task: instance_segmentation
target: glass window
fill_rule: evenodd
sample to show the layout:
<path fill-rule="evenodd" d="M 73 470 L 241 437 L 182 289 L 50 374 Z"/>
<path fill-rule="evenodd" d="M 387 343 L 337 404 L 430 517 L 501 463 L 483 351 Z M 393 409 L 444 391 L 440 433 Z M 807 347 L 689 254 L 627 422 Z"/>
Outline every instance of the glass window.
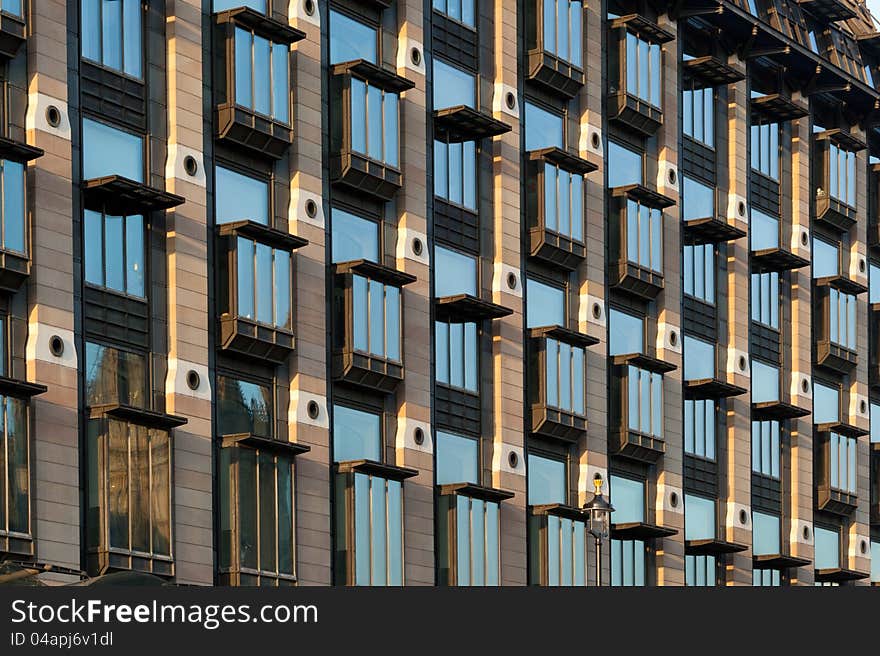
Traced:
<path fill-rule="evenodd" d="M 780 242 L 780 234 L 779 219 L 757 210 L 751 209 L 750 236 L 751 249 L 754 251 L 779 248 Z"/>
<path fill-rule="evenodd" d="M 628 426 L 629 430 L 658 438 L 663 438 L 663 376 L 658 374 L 629 365 L 627 382 Z"/>
<path fill-rule="evenodd" d="M 834 288 L 828 289 L 829 297 L 829 337 L 831 342 L 849 350 L 857 351 L 857 299 L 855 295 L 841 292 Z"/>
<path fill-rule="evenodd" d="M 688 176 L 683 176 L 682 213 L 684 221 L 707 218 L 715 218 L 715 192 L 714 188 Z"/>
<path fill-rule="evenodd" d="M 857 471 L 856 467 L 857 457 L 857 439 L 848 437 L 832 432 L 829 437 L 829 464 L 830 486 L 835 489 L 855 495 L 857 488 Z"/>
<path fill-rule="evenodd" d="M 583 241 L 584 219 L 584 179 L 582 175 L 573 174 L 549 162 L 545 162 L 543 179 L 544 185 L 544 217 L 546 229 L 563 235 L 577 241 Z"/>
<path fill-rule="evenodd" d="M 641 353 L 645 350 L 644 320 L 642 317 L 633 315 L 611 308 L 609 315 L 609 356 L 617 355 Z"/>
<path fill-rule="evenodd" d="M 873 304 L 880 303 L 880 265 L 874 264 L 872 263 L 869 268 L 869 273 L 870 277 L 869 282 L 869 303 Z"/>
<path fill-rule="evenodd" d="M 92 342 L 86 342 L 85 375 L 86 402 L 89 407 L 118 404 L 141 408 L 147 407 L 146 394 L 147 369 L 144 355 L 122 350 Z"/>
<path fill-rule="evenodd" d="M 714 147 L 714 88 L 708 87 L 703 89 L 683 90 L 682 95 L 682 114 L 684 134 L 709 147 Z"/>
<path fill-rule="evenodd" d="M 752 471 L 774 478 L 780 478 L 780 460 L 781 448 L 780 433 L 781 427 L 779 421 L 753 421 L 751 428 L 751 437 Z"/>
<path fill-rule="evenodd" d="M 476 0 L 433 0 L 433 6 L 434 10 L 446 15 L 448 17 L 471 27 L 475 27 L 475 6 Z"/>
<path fill-rule="evenodd" d="M 399 161 L 399 94 L 381 89 L 381 88 L 358 78 L 352 78 L 350 83 L 351 87 L 350 136 L 352 150 L 374 160 L 396 168 Z"/>
<path fill-rule="evenodd" d="M 545 51 L 573 64 L 578 67 L 582 67 L 582 0 L 543 0 L 543 42 Z"/>
<path fill-rule="evenodd" d="M 403 584 L 403 486 L 401 482 L 355 472 L 351 505 L 353 516 L 353 545 L 348 546 L 354 550 L 353 577 L 355 585 L 387 586 L 398 586 Z"/>
<path fill-rule="evenodd" d="M 220 453 L 221 463 L 220 496 L 222 532 L 219 553 L 221 571 L 235 572 L 240 585 L 271 585 L 274 576 L 293 576 L 295 571 L 294 540 L 293 458 L 245 448 L 223 448 Z M 233 554 L 237 554 L 237 562 L 232 562 Z"/>
<path fill-rule="evenodd" d="M 571 413 L 585 415 L 585 353 L 582 347 L 574 347 L 549 337 L 545 341 L 546 356 L 545 365 L 546 393 L 545 403 L 549 406 Z"/>
<path fill-rule="evenodd" d="M 715 344 L 685 335 L 684 340 L 684 381 L 713 379 L 716 373 L 715 350 Z"/>
<path fill-rule="evenodd" d="M 873 583 L 880 583 L 880 541 L 871 541 L 871 560 L 870 581 Z"/>
<path fill-rule="evenodd" d="M 870 403 L 870 443 L 880 443 L 880 403 Z"/>
<path fill-rule="evenodd" d="M 473 322 L 458 323 L 437 321 L 435 325 L 435 342 L 436 350 L 435 361 L 437 382 L 469 391 L 475 393 L 479 392 L 478 335 L 477 324 Z"/>
<path fill-rule="evenodd" d="M 715 305 L 715 249 L 713 244 L 692 245 L 694 246 L 685 245 L 683 249 L 684 279 L 685 293 L 706 303 Z"/>
<path fill-rule="evenodd" d="M 363 259 L 372 262 L 379 262 L 379 224 L 375 221 L 361 217 L 337 208 L 333 208 L 331 214 L 332 261 L 336 263 Z"/>
<path fill-rule="evenodd" d="M 565 148 L 564 141 L 564 119 L 562 115 L 554 113 L 530 102 L 524 102 L 525 131 L 525 150 L 529 151 L 552 147 Z"/>
<path fill-rule="evenodd" d="M 702 497 L 691 494 L 685 494 L 685 541 L 692 540 L 714 539 L 716 535 L 716 504 L 715 500 Z"/>
<path fill-rule="evenodd" d="M 526 323 L 528 328 L 557 325 L 566 326 L 565 313 L 565 290 L 533 279 L 527 279 L 527 311 Z"/>
<path fill-rule="evenodd" d="M 29 464 L 28 401 L 0 396 L 0 461 L 0 529 L 0 535 L 9 532 L 24 534 L 31 534 L 29 507 L 30 475 Z"/>
<path fill-rule="evenodd" d="M 479 464 L 480 460 L 479 451 L 479 439 L 442 431 L 437 431 L 436 457 L 437 461 L 436 484 L 441 485 L 455 483 L 467 483 L 480 484 Z"/>
<path fill-rule="evenodd" d="M 271 386 L 239 379 L 226 375 L 217 375 L 217 413 L 218 435 L 252 434 L 259 437 L 272 438 L 274 432 L 273 399 Z"/>
<path fill-rule="evenodd" d="M 619 476 L 612 475 L 610 478 L 611 502 L 615 509 L 611 517 L 612 524 L 623 524 L 645 521 L 645 501 L 646 497 L 645 482 Z"/>
<path fill-rule="evenodd" d="M 567 503 L 567 486 L 566 465 L 565 461 L 553 459 L 529 453 L 528 458 L 527 486 L 528 490 L 528 505 L 537 505 L 557 503 L 562 504 Z"/>
<path fill-rule="evenodd" d="M 433 63 L 433 90 L 434 110 L 464 105 L 473 108 L 476 104 L 476 79 L 475 75 L 448 64 L 435 56 Z"/>
<path fill-rule="evenodd" d="M 401 291 L 399 287 L 366 278 L 360 275 L 353 275 L 352 287 L 353 307 L 352 315 L 353 345 L 355 350 L 389 360 L 399 362 L 401 358 Z"/>
<path fill-rule="evenodd" d="M 751 274 L 751 320 L 779 330 L 780 293 L 779 288 L 779 272 L 767 272 Z"/>
<path fill-rule="evenodd" d="M 685 399 L 684 407 L 685 453 L 711 460 L 715 460 L 716 418 L 716 409 L 714 400 L 699 400 Z"/>
<path fill-rule="evenodd" d="M 140 0 L 81 0 L 81 33 L 82 57 L 109 68 L 140 79 L 142 75 L 142 29 L 141 4 Z M 8 0 L 4 0 L 3 7 L 7 8 Z M 20 0 L 10 4 L 20 4 Z"/>
<path fill-rule="evenodd" d="M 840 534 L 838 530 L 831 530 L 818 526 L 814 526 L 814 566 L 816 570 L 829 569 L 835 569 L 840 567 Z"/>
<path fill-rule="evenodd" d="M 586 528 L 584 522 L 549 514 L 547 518 L 546 541 L 547 586 L 586 586 Z"/>
<path fill-rule="evenodd" d="M 106 176 L 117 175 L 139 182 L 144 181 L 144 146 L 142 137 L 117 129 L 105 124 L 86 118 L 83 121 L 83 179 L 87 180 Z"/>
<path fill-rule="evenodd" d="M 107 433 L 100 433 L 101 420 L 90 420 L 89 425 L 89 450 L 94 476 L 90 477 L 89 500 L 91 517 L 102 516 L 105 531 L 94 531 L 101 534 L 100 547 L 167 557 L 171 555 L 171 452 L 169 432 L 112 419 L 107 422 Z"/>
<path fill-rule="evenodd" d="M 289 55 L 289 46 L 285 43 L 276 43 L 249 30 L 236 26 L 235 31 L 235 99 L 236 104 L 285 124 L 289 124 L 290 90 L 288 61 Z"/>
<path fill-rule="evenodd" d="M 498 503 L 459 495 L 455 495 L 456 519 L 456 586 L 498 586 L 500 577 L 500 509 Z"/>
<path fill-rule="evenodd" d="M 216 169 L 215 192 L 215 221 L 217 225 L 239 221 L 248 220 L 265 225 L 269 225 L 269 184 L 267 180 L 254 178 L 217 165 Z"/>
<path fill-rule="evenodd" d="M 813 393 L 813 420 L 815 424 L 834 423 L 838 422 L 840 418 L 840 388 L 827 385 L 818 382 L 814 382 Z"/>
<path fill-rule="evenodd" d="M 611 586 L 630 586 L 641 587 L 646 585 L 646 578 L 645 574 L 647 555 L 645 542 L 641 540 L 627 540 L 611 539 Z"/>
<path fill-rule="evenodd" d="M 608 146 L 608 186 L 612 188 L 643 183 L 643 155 L 609 139 Z"/>
<path fill-rule="evenodd" d="M 143 216 L 133 215 L 125 217 L 107 215 L 87 209 L 84 214 L 84 244 L 85 278 L 87 283 L 142 298 L 146 295 L 145 277 L 145 232 Z"/>
<path fill-rule="evenodd" d="M 625 76 L 626 92 L 658 108 L 662 106 L 660 93 L 662 72 L 661 57 L 661 46 L 656 43 L 652 43 L 628 31 L 626 37 L 626 65 Z"/>
<path fill-rule="evenodd" d="M 685 563 L 686 585 L 697 587 L 712 587 L 716 585 L 717 577 L 717 566 L 716 557 L 711 555 L 685 555 Z"/>
<path fill-rule="evenodd" d="M 333 458 L 335 462 L 341 462 L 365 459 L 379 462 L 383 460 L 381 453 L 381 414 L 363 411 L 348 407 L 334 404 L 333 409 Z"/>
<path fill-rule="evenodd" d="M 0 8 L 3 12 L 21 17 L 23 10 L 23 0 L 3 0 L 0 3 Z"/>
<path fill-rule="evenodd" d="M 292 303 L 291 288 L 291 252 L 284 250 L 276 249 L 243 237 L 237 237 L 237 259 L 236 294 L 238 310 L 238 316 L 286 330 L 291 330 L 291 307 Z"/>
<path fill-rule="evenodd" d="M 757 360 L 752 360 L 751 368 L 752 372 L 751 378 L 752 382 L 751 394 L 752 396 L 752 403 L 773 402 L 780 400 L 780 385 L 779 370 L 778 366 L 771 365 Z"/>
<path fill-rule="evenodd" d="M 363 59 L 374 64 L 378 63 L 378 31 L 375 27 L 366 25 L 338 11 L 330 10 L 330 64 Z"/>
<path fill-rule="evenodd" d="M 751 168 L 776 181 L 779 181 L 779 123 L 752 125 L 750 149 L 751 157 Z"/>
<path fill-rule="evenodd" d="M 752 536 L 753 542 L 753 555 L 772 555 L 781 553 L 781 521 L 779 516 L 754 511 L 752 512 L 753 528 Z"/>
<path fill-rule="evenodd" d="M 628 199 L 626 205 L 626 213 L 627 257 L 628 261 L 661 274 L 663 269 L 662 250 L 663 238 L 662 229 L 662 214 L 661 210 L 643 205 L 637 201 Z"/>
<path fill-rule="evenodd" d="M 446 143 L 434 140 L 434 195 L 452 204 L 476 211 L 477 205 L 476 142 L 470 141 L 451 143 Z"/>
<path fill-rule="evenodd" d="M 26 239 L 25 202 L 26 183 L 25 176 L 25 166 L 21 163 L 8 160 L 0 160 L 0 219 L 0 249 L 25 254 L 27 250 Z"/>
<path fill-rule="evenodd" d="M 213 0 L 213 10 L 215 13 L 240 7 L 249 7 L 260 13 L 267 14 L 268 5 L 268 0 Z"/>
<path fill-rule="evenodd" d="M 813 249 L 812 266 L 814 278 L 820 278 L 839 275 L 840 269 L 839 246 L 814 237 L 813 244 Z"/>
<path fill-rule="evenodd" d="M 828 180 L 830 196 L 848 206 L 855 207 L 856 203 L 856 167 L 857 157 L 856 153 L 844 150 L 832 143 L 829 146 L 829 176 Z"/>
<path fill-rule="evenodd" d="M 776 587 L 781 586 L 781 572 L 777 569 L 753 569 L 753 587 Z"/>
<path fill-rule="evenodd" d="M 472 296 L 478 296 L 477 287 L 477 257 L 458 252 L 444 247 L 435 246 L 435 296 L 439 298 L 461 294 L 468 294 Z"/>

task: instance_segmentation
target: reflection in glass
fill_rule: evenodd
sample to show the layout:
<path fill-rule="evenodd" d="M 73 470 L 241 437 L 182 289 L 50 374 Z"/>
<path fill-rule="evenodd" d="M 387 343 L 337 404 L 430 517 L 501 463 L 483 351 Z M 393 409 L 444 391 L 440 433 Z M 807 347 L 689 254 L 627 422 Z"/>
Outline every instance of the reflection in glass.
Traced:
<path fill-rule="evenodd" d="M 643 159 L 642 154 L 625 147 L 614 141 L 608 141 L 608 186 L 612 188 L 634 184 L 641 184 L 643 179 Z"/>
<path fill-rule="evenodd" d="M 840 417 L 840 388 L 828 386 L 818 382 L 814 382 L 813 391 L 813 424 L 833 423 L 838 422 Z"/>
<path fill-rule="evenodd" d="M 0 234 L 0 249 L 26 254 L 25 233 L 25 169 L 23 164 L 9 160 L 0 160 L 0 199 L 2 199 L 2 227 L 2 234 Z"/>
<path fill-rule="evenodd" d="M 347 15 L 331 9 L 329 30 L 330 36 L 330 64 L 333 64 L 361 59 L 374 63 L 378 63 L 378 31 L 374 28 L 355 20 Z"/>
<path fill-rule="evenodd" d="M 223 435 L 251 434 L 256 436 L 269 438 L 273 437 L 273 400 L 270 386 L 234 378 L 224 375 L 217 375 L 217 412 L 218 434 Z"/>
<path fill-rule="evenodd" d="M 535 505 L 557 503 L 564 504 L 567 500 L 566 479 L 566 463 L 562 460 L 557 460 L 529 453 L 528 458 L 528 471 L 527 475 L 528 491 L 528 504 Z"/>
<path fill-rule="evenodd" d="M 684 381 L 711 379 L 715 377 L 715 345 L 687 335 L 684 338 Z"/>
<path fill-rule="evenodd" d="M 375 461 L 381 461 L 381 416 L 375 413 L 363 411 L 348 407 L 334 404 L 333 409 L 333 455 L 335 463 L 363 459 Z"/>
<path fill-rule="evenodd" d="M 611 502 L 615 509 L 611 519 L 612 524 L 622 524 L 645 521 L 645 482 L 619 476 L 610 476 Z"/>
<path fill-rule="evenodd" d="M 645 347 L 644 330 L 644 319 L 612 308 L 609 313 L 609 355 L 614 355 L 642 353 Z"/>
<path fill-rule="evenodd" d="M 106 346 L 91 342 L 86 342 L 85 376 L 86 402 L 88 406 L 93 407 L 118 403 L 135 407 L 146 407 L 146 368 L 145 359 L 143 355 Z"/>
<path fill-rule="evenodd" d="M 527 282 L 527 290 L 526 328 L 558 325 L 564 327 L 567 323 L 565 319 L 565 290 L 530 278 Z"/>
<path fill-rule="evenodd" d="M 474 296 L 478 296 L 476 287 L 477 283 L 477 258 L 460 252 L 438 246 L 435 246 L 435 274 L 434 278 L 435 290 L 435 296 L 439 298 L 461 294 L 468 294 Z"/>
<path fill-rule="evenodd" d="M 818 526 L 814 526 L 814 566 L 816 570 L 831 569 L 835 569 L 840 567 L 840 533 L 835 530 L 831 530 Z"/>
<path fill-rule="evenodd" d="M 144 145 L 141 137 L 93 120 L 85 118 L 83 122 L 82 144 L 83 150 L 83 179 L 87 180 L 106 176 L 117 175 L 139 182 L 144 181 Z"/>
<path fill-rule="evenodd" d="M 215 220 L 218 225 L 237 221 L 250 220 L 265 225 L 269 225 L 269 188 L 268 181 L 254 178 L 217 165 L 216 169 L 215 192 Z"/>
<path fill-rule="evenodd" d="M 375 221 L 360 217 L 340 209 L 333 208 L 331 215 L 332 262 L 337 263 L 363 259 L 373 262 L 379 262 L 379 224 Z"/>
<path fill-rule="evenodd" d="M 479 391 L 478 378 L 478 335 L 476 323 L 471 322 L 461 323 L 448 323 L 437 321 L 435 325 L 435 361 L 437 382 L 456 387 L 475 393 Z"/>
<path fill-rule="evenodd" d="M 752 374 L 751 378 L 752 384 L 751 392 L 752 394 L 752 403 L 772 402 L 780 400 L 780 387 L 779 370 L 778 366 L 770 365 L 758 360 L 752 360 L 751 370 Z"/>
<path fill-rule="evenodd" d="M 436 484 L 441 485 L 455 483 L 470 483 L 479 484 L 480 480 L 479 469 L 479 440 L 474 438 L 437 430 L 436 457 L 437 461 Z"/>
<path fill-rule="evenodd" d="M 459 69 L 435 57 L 433 64 L 434 110 L 463 105 L 469 107 L 474 107 L 476 102 L 476 83 L 474 74 Z"/>
<path fill-rule="evenodd" d="M 524 106 L 525 132 L 525 150 L 529 151 L 552 147 L 564 148 L 564 120 L 562 115 L 553 113 L 539 106 L 525 101 Z"/>
<path fill-rule="evenodd" d="M 715 539 L 716 535 L 715 501 L 691 494 L 685 494 L 685 540 Z"/>

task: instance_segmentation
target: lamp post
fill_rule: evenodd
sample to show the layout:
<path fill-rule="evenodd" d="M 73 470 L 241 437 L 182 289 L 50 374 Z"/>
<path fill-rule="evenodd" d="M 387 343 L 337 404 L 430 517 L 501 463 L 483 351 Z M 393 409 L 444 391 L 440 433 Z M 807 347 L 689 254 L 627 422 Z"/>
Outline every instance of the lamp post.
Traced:
<path fill-rule="evenodd" d="M 596 550 L 597 586 L 601 586 L 601 543 L 608 538 L 610 531 L 610 515 L 614 510 L 613 506 L 605 499 L 601 492 L 603 481 L 601 475 L 597 473 L 594 478 L 593 482 L 595 489 L 592 499 L 585 504 L 583 508 L 589 515 L 589 532 L 594 537 Z"/>

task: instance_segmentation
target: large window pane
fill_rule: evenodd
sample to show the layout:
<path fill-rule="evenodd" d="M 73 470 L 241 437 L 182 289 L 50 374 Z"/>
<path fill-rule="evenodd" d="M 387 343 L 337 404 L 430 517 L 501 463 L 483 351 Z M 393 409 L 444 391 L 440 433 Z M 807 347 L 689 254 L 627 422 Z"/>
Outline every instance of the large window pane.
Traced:
<path fill-rule="evenodd" d="M 218 431 L 219 435 L 250 434 L 262 437 L 273 437 L 273 403 L 270 386 L 233 378 L 228 376 L 220 375 L 217 379 Z"/>
<path fill-rule="evenodd" d="M 644 319 L 612 308 L 609 313 L 609 355 L 616 355 L 638 353 L 642 353 L 645 347 L 644 328 Z"/>
<path fill-rule="evenodd" d="M 376 461 L 381 461 L 381 415 L 339 405 L 333 405 L 333 453 L 334 461 L 341 462 L 364 459 Z"/>
<path fill-rule="evenodd" d="M 269 225 L 269 188 L 268 181 L 253 178 L 223 167 L 216 166 L 215 194 L 216 224 L 221 224 L 245 220 L 251 220 L 264 225 Z"/>
<path fill-rule="evenodd" d="M 91 342 L 86 342 L 85 374 L 86 402 L 90 407 L 119 403 L 136 407 L 144 407 L 146 400 L 146 363 L 143 355 L 106 346 Z"/>
<path fill-rule="evenodd" d="M 684 380 L 702 380 L 715 378 L 715 344 L 685 335 L 684 340 Z"/>
<path fill-rule="evenodd" d="M 645 481 L 639 481 L 623 477 L 611 475 L 610 479 L 611 495 L 611 502 L 615 509 L 611 517 L 611 523 L 620 524 L 645 521 Z"/>
<path fill-rule="evenodd" d="M 534 454 L 528 454 L 528 504 L 533 505 L 556 503 L 566 503 L 567 498 L 566 479 L 566 461 L 552 459 Z"/>
<path fill-rule="evenodd" d="M 436 481 L 438 485 L 463 482 L 479 484 L 480 480 L 479 471 L 479 440 L 474 438 L 441 431 L 437 431 L 437 466 Z"/>
<path fill-rule="evenodd" d="M 564 131 L 563 116 L 549 111 L 529 102 L 524 102 L 525 131 L 525 150 L 529 151 L 554 146 L 564 149 Z"/>
<path fill-rule="evenodd" d="M 753 511 L 752 515 L 753 523 L 753 555 L 769 555 L 781 553 L 780 544 L 781 537 L 780 517 L 760 512 Z"/>
<path fill-rule="evenodd" d="M 476 287 L 477 283 L 477 258 L 457 251 L 437 246 L 435 250 L 435 296 L 439 298 L 461 294 L 478 295 Z"/>
<path fill-rule="evenodd" d="M 379 261 L 379 224 L 375 221 L 360 217 L 340 209 L 334 208 L 331 216 L 332 262 L 343 262 L 362 259 L 374 262 Z"/>
<path fill-rule="evenodd" d="M 376 29 L 353 19 L 347 15 L 331 9 L 330 14 L 330 64 L 350 61 L 358 59 L 364 59 L 375 64 L 378 58 L 378 33 Z"/>
<path fill-rule="evenodd" d="M 528 328 L 555 325 L 566 326 L 565 316 L 565 289 L 546 284 L 533 279 L 527 279 L 527 312 L 526 323 Z"/>
<path fill-rule="evenodd" d="M 752 374 L 751 378 L 752 386 L 752 403 L 756 403 L 778 401 L 780 397 L 780 391 L 779 368 L 762 362 L 757 360 L 752 360 Z"/>
<path fill-rule="evenodd" d="M 715 501 L 690 494 L 685 494 L 685 540 L 715 539 L 716 535 Z"/>
<path fill-rule="evenodd" d="M 90 119 L 83 119 L 83 179 L 90 179 L 113 175 L 118 175 L 139 182 L 144 182 L 144 151 L 143 138 Z"/>
<path fill-rule="evenodd" d="M 434 103 L 434 110 L 463 105 L 474 108 L 476 101 L 476 84 L 474 75 L 446 63 L 435 57 L 433 64 L 433 71 L 434 79 L 433 83 Z"/>
<path fill-rule="evenodd" d="M 752 251 L 758 251 L 778 248 L 780 243 L 779 219 L 753 209 L 751 213 L 750 231 L 751 247 Z"/>
<path fill-rule="evenodd" d="M 829 569 L 834 569 L 840 567 L 840 532 L 816 526 L 814 528 L 814 566 L 816 570 Z"/>
<path fill-rule="evenodd" d="M 608 141 L 608 186 L 612 188 L 616 187 L 642 183 L 643 162 L 641 153 L 629 149 L 614 141 Z"/>
<path fill-rule="evenodd" d="M 813 424 L 833 423 L 839 421 L 840 415 L 840 389 L 836 387 L 832 387 L 818 382 L 814 382 L 813 397 Z"/>

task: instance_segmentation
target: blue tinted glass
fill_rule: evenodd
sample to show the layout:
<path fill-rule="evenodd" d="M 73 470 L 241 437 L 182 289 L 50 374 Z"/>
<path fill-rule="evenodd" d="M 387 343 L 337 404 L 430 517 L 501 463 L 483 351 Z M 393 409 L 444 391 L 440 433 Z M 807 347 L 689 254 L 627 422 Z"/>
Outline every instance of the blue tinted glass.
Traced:
<path fill-rule="evenodd" d="M 527 313 L 526 322 L 528 328 L 554 325 L 565 326 L 565 293 L 564 289 L 546 284 L 530 278 L 527 282 Z"/>
<path fill-rule="evenodd" d="M 439 485 L 464 482 L 479 484 L 479 443 L 476 439 L 445 432 L 438 431 L 436 448 L 437 456 L 437 478 L 436 483 Z"/>
<path fill-rule="evenodd" d="M 642 180 L 642 155 L 623 146 L 613 141 L 608 141 L 608 186 L 612 188 L 632 184 L 640 184 Z"/>
<path fill-rule="evenodd" d="M 85 272 L 86 282 L 100 286 L 104 286 L 103 265 L 103 219 L 101 214 L 87 209 L 84 214 L 84 242 Z"/>
<path fill-rule="evenodd" d="M 338 405 L 333 405 L 333 443 L 334 461 L 341 462 L 364 459 L 376 461 L 381 461 L 381 434 L 380 415 Z"/>
<path fill-rule="evenodd" d="M 217 12 L 240 7 L 249 7 L 261 13 L 267 13 L 267 6 L 268 0 L 213 0 L 213 11 Z"/>
<path fill-rule="evenodd" d="M 556 460 L 532 454 L 528 455 L 528 504 L 533 505 L 556 503 L 566 503 L 567 498 L 565 462 L 561 460 Z"/>
<path fill-rule="evenodd" d="M 2 174 L 2 212 L 2 247 L 7 250 L 24 253 L 26 249 L 25 238 L 25 217 L 24 196 L 25 190 L 24 165 L 18 162 L 5 160 L 0 163 Z"/>
<path fill-rule="evenodd" d="M 255 293 L 256 297 L 256 321 L 268 325 L 273 324 L 273 269 L 272 248 L 268 245 L 256 243 L 256 263 L 255 267 L 256 275 Z"/>
<path fill-rule="evenodd" d="M 89 119 L 83 119 L 83 179 L 90 179 L 113 175 L 118 175 L 139 182 L 143 182 L 144 172 L 144 164 L 143 139 L 137 136 Z"/>
<path fill-rule="evenodd" d="M 237 240 L 237 255 L 238 315 L 245 318 L 255 319 L 255 294 L 254 290 L 255 282 L 255 241 L 240 237 Z"/>
<path fill-rule="evenodd" d="M 871 403 L 870 408 L 870 443 L 880 443 L 880 404 L 876 403 Z"/>
<path fill-rule="evenodd" d="M 713 217 L 715 213 L 715 196 L 713 188 L 689 177 L 683 176 L 683 193 L 682 197 L 683 211 L 683 219 L 687 221 L 702 218 Z"/>
<path fill-rule="evenodd" d="M 269 187 L 267 181 L 250 177 L 219 166 L 216 169 L 216 202 L 216 224 L 221 224 L 244 220 L 251 220 L 264 225 L 269 225 Z"/>
<path fill-rule="evenodd" d="M 124 73 L 137 78 L 142 78 L 142 50 L 141 17 L 141 0 L 124 0 L 123 17 L 123 49 Z"/>
<path fill-rule="evenodd" d="M 609 313 L 609 355 L 640 353 L 645 349 L 644 332 L 644 322 L 642 318 L 619 311 L 612 308 Z"/>
<path fill-rule="evenodd" d="M 337 11 L 330 10 L 330 64 L 362 59 L 366 60 L 375 64 L 378 58 L 377 50 L 378 42 L 377 30 Z"/>
<path fill-rule="evenodd" d="M 104 253 L 105 265 L 105 287 L 119 291 L 125 291 L 125 284 L 124 280 L 125 274 L 123 257 L 124 253 L 124 239 L 123 235 L 124 229 L 124 218 L 120 216 L 109 216 L 105 217 L 105 249 Z"/>
<path fill-rule="evenodd" d="M 22 16 L 22 6 L 23 0 L 2 0 L 2 11 L 18 16 Z"/>
<path fill-rule="evenodd" d="M 776 218 L 759 211 L 752 209 L 751 214 L 750 230 L 751 248 L 754 251 L 759 251 L 767 249 L 779 248 L 779 220 Z"/>
<path fill-rule="evenodd" d="M 126 278 L 126 292 L 131 295 L 141 297 L 145 296 L 145 245 L 144 240 L 145 236 L 143 216 L 134 215 L 126 217 L 125 223 L 126 235 L 125 256 Z"/>
<path fill-rule="evenodd" d="M 616 524 L 645 521 L 645 482 L 612 475 L 610 478 L 611 502 L 615 509 L 611 516 L 611 523 Z"/>
<path fill-rule="evenodd" d="M 439 298 L 461 294 L 469 294 L 477 297 L 477 258 L 437 246 L 435 250 L 435 296 Z"/>
<path fill-rule="evenodd" d="M 840 534 L 836 531 L 829 530 L 815 525 L 814 530 L 814 567 L 819 570 L 824 569 L 834 569 L 840 567 Z"/>
<path fill-rule="evenodd" d="M 332 262 L 343 262 L 361 259 L 377 262 L 379 258 L 379 223 L 360 217 L 334 207 L 331 214 L 332 236 Z"/>
<path fill-rule="evenodd" d="M 768 555 L 781 553 L 780 548 L 780 517 L 755 511 L 752 513 L 753 523 L 753 555 Z"/>
<path fill-rule="evenodd" d="M 122 48 L 123 38 L 122 30 L 123 20 L 123 0 L 102 0 L 102 64 L 117 70 L 123 70 L 123 52 Z"/>
<path fill-rule="evenodd" d="M 253 33 L 238 27 L 235 30 L 235 102 L 245 107 L 253 107 L 253 66 L 252 62 L 253 50 Z"/>
<path fill-rule="evenodd" d="M 275 325 L 284 328 L 290 328 L 291 320 L 291 257 L 289 252 L 274 250 L 275 273 L 274 282 L 274 295 L 275 307 L 274 318 Z"/>
<path fill-rule="evenodd" d="M 554 146 L 564 149 L 564 132 L 563 117 L 526 101 L 524 105 L 525 123 L 525 150 L 530 151 Z"/>
<path fill-rule="evenodd" d="M 752 387 L 752 403 L 757 403 L 774 401 L 778 401 L 780 392 L 779 371 L 778 367 L 767 364 L 757 360 L 752 360 L 752 368 L 751 377 Z"/>
<path fill-rule="evenodd" d="M 684 380 L 702 380 L 714 378 L 715 374 L 715 348 L 714 344 L 688 336 L 684 336 Z"/>
<path fill-rule="evenodd" d="M 472 74 L 447 64 L 436 57 L 433 64 L 434 109 L 439 109 L 463 105 L 474 108 L 476 102 L 475 93 L 475 76 Z"/>
<path fill-rule="evenodd" d="M 101 61 L 101 44 L 100 0 L 81 0 L 81 36 L 82 56 L 87 59 L 97 62 Z"/>
<path fill-rule="evenodd" d="M 288 62 L 289 48 L 284 44 L 273 44 L 272 49 L 272 114 L 275 120 L 285 123 L 289 123 L 289 69 Z"/>
<path fill-rule="evenodd" d="M 255 34 L 254 39 L 253 61 L 254 79 L 254 102 L 253 107 L 255 111 L 264 115 L 271 115 L 270 62 L 271 45 L 267 39 Z"/>
<path fill-rule="evenodd" d="M 819 278 L 838 275 L 840 270 L 839 263 L 839 254 L 838 247 L 815 237 L 813 241 L 812 260 L 813 278 Z"/>
<path fill-rule="evenodd" d="M 869 268 L 870 272 L 870 278 L 869 283 L 870 287 L 869 296 L 869 302 L 873 304 L 876 303 L 880 303 L 880 266 L 872 264 Z"/>
<path fill-rule="evenodd" d="M 714 539 L 716 535 L 715 502 L 716 501 L 686 493 L 685 498 L 685 540 Z"/>
<path fill-rule="evenodd" d="M 840 392 L 839 388 L 831 387 L 817 382 L 814 383 L 813 398 L 813 424 L 834 423 L 839 421 L 840 411 Z"/>

